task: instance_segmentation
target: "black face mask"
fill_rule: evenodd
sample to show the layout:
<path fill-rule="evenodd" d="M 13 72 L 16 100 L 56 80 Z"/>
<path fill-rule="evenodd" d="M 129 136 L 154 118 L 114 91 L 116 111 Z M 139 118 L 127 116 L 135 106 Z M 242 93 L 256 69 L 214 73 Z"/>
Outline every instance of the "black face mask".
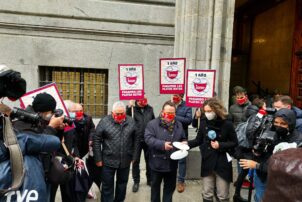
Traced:
<path fill-rule="evenodd" d="M 281 137 L 285 137 L 289 134 L 289 130 L 286 128 L 278 126 L 275 126 L 275 128 L 277 135 Z"/>

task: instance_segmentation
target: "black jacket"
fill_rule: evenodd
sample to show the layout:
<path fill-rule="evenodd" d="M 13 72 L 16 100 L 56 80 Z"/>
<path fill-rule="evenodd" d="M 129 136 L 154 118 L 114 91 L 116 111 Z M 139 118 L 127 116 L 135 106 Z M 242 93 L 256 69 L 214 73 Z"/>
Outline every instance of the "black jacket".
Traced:
<path fill-rule="evenodd" d="M 92 140 L 92 139 L 95 134 L 95 126 L 93 122 L 92 117 L 85 114 L 83 120 L 79 121 L 75 121 L 75 132 L 77 139 L 77 145 L 79 152 L 80 158 L 82 158 L 88 153 L 89 149 L 89 140 L 93 141 Z"/>
<path fill-rule="evenodd" d="M 144 140 L 144 135 L 145 129 L 149 121 L 153 120 L 155 118 L 154 114 L 153 109 L 150 105 L 148 105 L 142 108 L 140 107 L 136 104 L 134 108 L 134 118 L 139 136 L 140 141 L 143 142 Z M 127 107 L 126 113 L 129 117 L 130 116 L 132 115 L 131 108 L 129 107 Z"/>
<path fill-rule="evenodd" d="M 138 158 L 137 154 L 139 141 L 137 132 L 134 120 L 131 117 L 127 116 L 125 121 L 121 124 L 116 123 L 111 115 L 107 115 L 98 123 L 95 136 L 93 138 L 93 149 L 95 162 L 103 161 L 103 164 L 109 167 L 116 168 L 124 168 L 129 167 L 132 160 L 137 160 Z"/>
<path fill-rule="evenodd" d="M 200 127 L 197 134 L 196 138 L 194 140 L 190 140 L 189 143 L 190 148 L 200 146 L 202 157 L 201 176 L 205 177 L 211 174 L 214 170 L 217 174 L 228 182 L 232 182 L 232 163 L 227 160 L 226 152 L 231 152 L 235 148 L 238 143 L 237 137 L 233 126 L 232 122 L 228 120 L 223 120 L 219 118 L 211 121 L 209 121 L 202 115 L 200 122 Z M 217 136 L 216 140 L 219 142 L 219 149 L 217 150 L 213 149 L 210 144 L 210 140 L 207 135 L 209 130 L 213 130 L 216 132 Z"/>
<path fill-rule="evenodd" d="M 170 142 L 179 141 L 185 141 L 186 139 L 184 131 L 180 122 L 176 120 L 174 127 L 173 132 L 170 132 L 166 129 L 160 125 L 160 119 L 156 118 L 148 123 L 145 132 L 145 141 L 149 148 L 149 164 L 151 169 L 155 171 L 162 172 L 169 172 L 173 171 L 177 169 L 178 161 L 170 159 L 170 154 L 176 150 L 174 149 L 168 151 L 165 151 L 164 146 L 166 141 Z"/>

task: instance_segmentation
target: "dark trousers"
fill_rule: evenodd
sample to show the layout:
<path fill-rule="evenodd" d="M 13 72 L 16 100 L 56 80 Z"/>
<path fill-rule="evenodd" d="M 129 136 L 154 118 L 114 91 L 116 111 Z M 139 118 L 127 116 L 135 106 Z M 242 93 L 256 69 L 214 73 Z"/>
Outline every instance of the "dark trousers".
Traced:
<path fill-rule="evenodd" d="M 122 202 L 125 200 L 127 184 L 129 175 L 129 167 L 125 168 L 112 168 L 104 165 L 102 168 L 102 189 L 101 193 L 102 193 L 101 197 L 101 201 L 104 202 Z M 114 186 L 114 179 L 116 173 L 116 183 L 115 187 Z M 114 188 L 115 188 L 115 196 L 114 195 Z"/>
<path fill-rule="evenodd" d="M 153 171 L 152 169 L 151 178 L 152 176 L 151 191 L 151 202 L 160 202 L 160 189 L 162 181 L 163 180 L 164 181 L 163 190 L 163 197 L 162 201 L 165 202 L 172 202 L 173 193 L 174 193 L 176 185 L 176 180 L 177 170 L 176 170 L 169 172 L 161 172 Z"/>
<path fill-rule="evenodd" d="M 241 169 L 241 171 L 238 176 L 237 179 L 236 187 L 235 192 L 235 194 L 240 195 L 241 187 L 243 183 L 245 178 L 247 175 L 249 171 L 249 169 Z"/>
<path fill-rule="evenodd" d="M 80 195 L 79 193 L 75 193 L 74 189 L 73 191 L 72 188 L 72 184 L 73 180 L 71 181 L 69 181 L 65 184 L 57 185 L 59 184 L 53 184 L 49 185 L 51 186 L 50 202 L 55 202 L 55 198 L 57 191 L 59 185 L 60 187 L 60 189 L 62 202 L 85 202 L 87 194 L 88 193 L 84 193 Z"/>
<path fill-rule="evenodd" d="M 148 147 L 146 143 L 144 142 L 140 142 L 138 150 L 138 153 L 139 159 L 132 164 L 132 175 L 134 183 L 140 183 L 140 166 L 139 168 L 141 154 L 142 150 L 144 151 L 144 155 L 146 166 L 146 172 L 147 182 L 150 182 L 151 180 L 151 175 L 149 163 Z"/>
<path fill-rule="evenodd" d="M 88 156 L 88 158 L 86 160 L 86 164 L 89 174 L 90 179 L 98 186 L 99 189 L 101 184 L 102 167 L 100 167 L 96 166 L 95 162 L 94 161 L 93 156 Z"/>

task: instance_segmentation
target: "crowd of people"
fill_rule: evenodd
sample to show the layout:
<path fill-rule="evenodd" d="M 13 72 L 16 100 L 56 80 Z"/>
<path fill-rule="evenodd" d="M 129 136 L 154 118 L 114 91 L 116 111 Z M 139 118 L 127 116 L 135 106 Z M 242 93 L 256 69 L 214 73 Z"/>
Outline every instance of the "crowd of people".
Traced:
<path fill-rule="evenodd" d="M 112 107 L 111 114 L 104 116 L 95 127 L 91 116 L 87 115 L 82 105 L 69 100 L 64 101 L 73 124 L 67 124 L 66 117 L 56 115 L 56 101 L 50 94 L 42 93 L 36 95 L 31 105 L 24 110 L 31 114 L 38 114 L 39 120 L 35 122 L 30 121 L 14 111 L 4 104 L 0 104 L 1 116 L 0 159 L 0 201 L 18 201 L 20 197 L 26 198 L 33 201 L 54 201 L 57 190 L 60 185 L 62 202 L 83 201 L 90 196 L 90 188 L 93 182 L 101 189 L 101 202 L 120 202 L 125 201 L 130 169 L 132 165 L 133 191 L 138 193 L 141 181 L 140 159 L 143 150 L 146 167 L 147 185 L 151 187 L 151 202 L 171 202 L 175 189 L 180 193 L 185 192 L 186 162 L 186 157 L 176 161 L 169 156 L 178 149 L 173 146 L 173 142 L 180 142 L 192 148 L 199 146 L 201 154 L 201 165 L 202 189 L 201 200 L 208 202 L 216 200 L 223 202 L 230 201 L 248 201 L 241 196 L 241 188 L 249 175 L 250 187 L 255 188 L 255 201 L 260 202 L 265 195 L 268 175 L 269 160 L 274 153 L 288 148 L 301 146 L 302 140 L 302 110 L 294 106 L 291 97 L 284 95 L 277 95 L 272 103 L 258 96 L 253 96 L 250 100 L 244 88 L 237 86 L 234 89 L 234 103 L 230 106 L 228 114 L 225 106 L 216 98 L 210 98 L 203 103 L 202 107 L 197 109 L 193 115 L 192 108 L 187 107 L 182 94 L 176 94 L 163 104 L 159 116 L 155 116 L 153 109 L 146 96 L 142 99 L 136 100 L 131 100 L 127 106 L 121 101 L 115 102 Z M 3 129 L 8 116 L 12 122 L 12 126 L 15 132 L 23 158 L 24 163 L 23 184 L 14 188 L 14 170 L 9 155 L 10 149 L 7 145 L 6 130 Z M 235 182 L 235 195 L 231 197 L 229 189 L 233 180 L 232 160 L 231 155 L 238 161 L 238 176 Z M 23 81 L 18 88 L 13 91 L 22 92 L 15 96 L 8 93 L 11 89 L 1 87 L 1 97 L 19 98 L 25 91 Z M 2 67 L 0 74 L 1 78 L 14 73 L 14 82 L 23 80 L 15 71 Z M 188 129 L 191 124 L 198 129 L 194 139 L 188 140 Z M 242 143 L 239 133 L 243 125 L 246 144 Z"/>

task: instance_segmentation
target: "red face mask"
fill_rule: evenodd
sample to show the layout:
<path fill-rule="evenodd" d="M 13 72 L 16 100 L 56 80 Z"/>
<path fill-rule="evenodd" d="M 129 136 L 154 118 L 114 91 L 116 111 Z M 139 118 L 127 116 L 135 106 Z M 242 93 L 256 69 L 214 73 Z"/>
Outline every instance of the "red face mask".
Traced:
<path fill-rule="evenodd" d="M 181 101 L 181 97 L 177 96 L 173 96 L 173 98 L 172 98 L 174 103 L 176 103 L 176 104 L 180 102 Z"/>
<path fill-rule="evenodd" d="M 267 115 L 267 112 L 262 108 L 260 109 L 259 109 L 258 113 L 262 114 L 263 115 Z"/>
<path fill-rule="evenodd" d="M 84 115 L 84 112 L 80 111 L 79 111 L 77 113 L 76 111 L 75 117 L 76 115 L 76 120 L 82 120 Z"/>
<path fill-rule="evenodd" d="M 142 99 L 141 99 L 137 101 L 138 104 L 143 107 L 147 106 L 148 102 L 146 98 Z"/>
<path fill-rule="evenodd" d="M 165 120 L 169 122 L 172 122 L 174 120 L 175 116 L 175 114 L 168 114 L 163 112 L 162 115 L 162 116 L 164 119 Z"/>
<path fill-rule="evenodd" d="M 124 120 L 125 122 L 126 116 L 125 112 L 124 114 L 120 114 L 118 115 L 114 113 L 113 114 L 113 120 L 114 118 L 115 122 L 120 123 L 122 123 Z"/>
<path fill-rule="evenodd" d="M 242 105 L 246 103 L 247 101 L 247 96 L 242 97 L 244 98 L 237 98 L 236 100 L 237 104 Z"/>

